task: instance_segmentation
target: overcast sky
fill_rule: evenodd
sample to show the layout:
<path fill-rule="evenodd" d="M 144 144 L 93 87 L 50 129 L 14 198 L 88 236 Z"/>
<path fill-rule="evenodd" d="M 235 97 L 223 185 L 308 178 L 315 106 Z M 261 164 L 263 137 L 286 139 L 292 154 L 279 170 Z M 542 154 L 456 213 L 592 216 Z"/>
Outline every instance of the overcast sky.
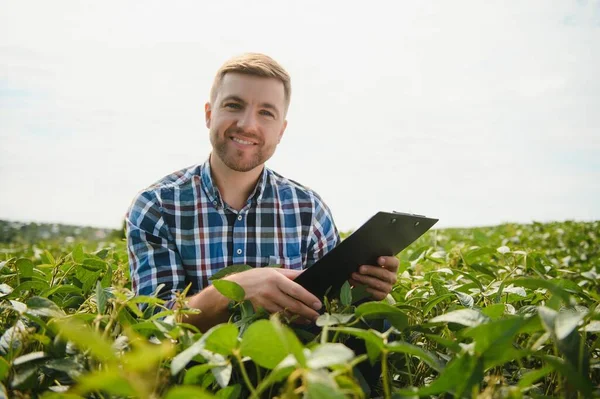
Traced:
<path fill-rule="evenodd" d="M 209 1 L 98 1 L 0 1 L 0 219 L 57 222 L 118 228 L 132 199 L 138 191 L 172 171 L 206 160 L 211 149 L 202 113 L 215 72 L 226 59 L 246 51 L 263 52 L 278 60 L 291 74 L 293 91 L 286 133 L 268 167 L 317 191 L 330 207 L 340 230 L 354 229 L 380 209 L 412 212 L 440 218 L 439 227 L 492 225 L 511 221 L 600 220 L 600 1 L 359 1 Z"/>

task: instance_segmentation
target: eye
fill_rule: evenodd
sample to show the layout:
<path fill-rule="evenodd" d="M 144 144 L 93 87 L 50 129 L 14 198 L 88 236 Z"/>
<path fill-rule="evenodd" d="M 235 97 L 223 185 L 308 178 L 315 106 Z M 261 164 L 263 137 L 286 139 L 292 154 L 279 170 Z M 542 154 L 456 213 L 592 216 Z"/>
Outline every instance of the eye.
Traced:
<path fill-rule="evenodd" d="M 241 109 L 241 105 L 237 103 L 227 103 L 223 106 L 226 108 L 235 109 Z"/>
<path fill-rule="evenodd" d="M 267 116 L 272 117 L 274 118 L 274 114 L 271 112 L 267 110 L 262 110 L 259 112 L 263 115 Z"/>

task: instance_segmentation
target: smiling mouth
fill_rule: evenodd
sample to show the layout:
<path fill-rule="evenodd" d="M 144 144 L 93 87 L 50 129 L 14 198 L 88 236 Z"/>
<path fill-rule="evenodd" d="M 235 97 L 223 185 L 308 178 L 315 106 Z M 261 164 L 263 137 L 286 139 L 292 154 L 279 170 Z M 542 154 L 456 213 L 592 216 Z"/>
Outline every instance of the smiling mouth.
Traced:
<path fill-rule="evenodd" d="M 256 145 L 256 143 L 246 140 L 241 139 L 236 137 L 231 137 L 231 140 L 237 143 L 244 145 Z"/>

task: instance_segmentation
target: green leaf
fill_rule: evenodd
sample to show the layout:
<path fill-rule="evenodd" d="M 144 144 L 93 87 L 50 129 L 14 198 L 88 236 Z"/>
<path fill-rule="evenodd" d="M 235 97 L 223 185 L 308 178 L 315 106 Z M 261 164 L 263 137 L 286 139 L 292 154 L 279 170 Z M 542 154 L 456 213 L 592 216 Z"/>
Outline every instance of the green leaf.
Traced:
<path fill-rule="evenodd" d="M 547 289 L 567 303 L 569 303 L 570 298 L 570 294 L 554 282 L 548 280 L 544 280 L 535 278 L 520 278 L 509 281 L 514 287 L 523 287 L 533 289 L 541 289 L 539 288 Z"/>
<path fill-rule="evenodd" d="M 337 325 L 340 324 L 345 324 L 349 322 L 354 316 L 353 314 L 343 314 L 335 313 L 333 314 L 325 313 L 322 315 L 320 315 L 316 321 L 316 325 L 320 327 Z"/>
<path fill-rule="evenodd" d="M 443 285 L 443 281 L 436 277 L 431 279 L 431 284 L 435 292 L 437 298 L 438 297 L 439 297 L 449 293 L 449 290 Z"/>
<path fill-rule="evenodd" d="M 90 271 L 82 267 L 78 267 L 75 272 L 75 277 L 81 282 L 82 286 L 82 291 L 85 295 L 90 292 L 92 288 L 95 288 L 96 282 L 99 278 L 102 272 L 103 271 Z"/>
<path fill-rule="evenodd" d="M 369 319 L 373 318 L 378 319 L 385 318 L 389 320 L 392 325 L 398 330 L 402 330 L 408 326 L 408 318 L 406 314 L 394 306 L 380 302 L 368 302 L 362 304 L 355 309 L 355 316 L 361 318 Z"/>
<path fill-rule="evenodd" d="M 117 360 L 111 344 L 107 341 L 96 331 L 87 325 L 72 318 L 57 319 L 54 324 L 60 333 L 68 340 L 72 341 L 80 350 L 89 350 L 94 357 L 100 360 Z"/>
<path fill-rule="evenodd" d="M 75 286 L 71 285 L 58 285 L 43 291 L 39 296 L 48 298 L 53 295 L 58 294 L 72 294 L 79 295 L 82 293 L 81 289 Z"/>
<path fill-rule="evenodd" d="M 390 343 L 386 345 L 386 349 L 391 352 L 403 353 L 407 354 L 412 355 L 418 358 L 435 370 L 439 372 L 444 368 L 438 358 L 431 353 L 415 345 L 400 341 L 396 341 Z"/>
<path fill-rule="evenodd" d="M 493 304 L 481 309 L 481 312 L 486 316 L 492 319 L 496 319 L 504 315 L 505 311 L 505 304 L 503 303 L 496 303 L 498 304 Z"/>
<path fill-rule="evenodd" d="M 581 346 L 581 339 L 577 329 L 578 324 L 584 318 L 585 314 L 569 309 L 559 312 L 541 305 L 538 309 L 538 314 L 544 328 L 554 337 L 558 349 L 566 358 L 569 363 L 581 374 L 587 375 L 589 368 L 589 354 L 586 348 Z"/>
<path fill-rule="evenodd" d="M 430 246 L 422 246 L 414 251 L 410 256 L 408 259 L 411 263 L 412 262 L 420 258 L 420 257 L 424 252 L 430 248 Z"/>
<path fill-rule="evenodd" d="M 224 366 L 217 366 L 211 369 L 211 371 L 217 382 L 221 388 L 225 388 L 229 384 L 232 374 L 233 369 L 231 363 L 229 363 Z"/>
<path fill-rule="evenodd" d="M 27 278 L 31 278 L 33 275 L 34 263 L 30 260 L 25 258 L 21 258 L 17 260 L 15 264 L 19 273 L 20 277 Z"/>
<path fill-rule="evenodd" d="M 33 388 L 37 382 L 38 368 L 36 365 L 32 365 L 29 367 L 25 367 L 21 369 L 16 370 L 12 378 L 11 384 L 11 388 L 15 388 L 21 390 L 25 390 Z"/>
<path fill-rule="evenodd" d="M 45 281 L 37 280 L 31 280 L 29 281 L 25 281 L 15 288 L 15 292 L 19 294 L 23 296 L 25 291 L 36 291 L 41 292 L 49 288 L 49 284 Z"/>
<path fill-rule="evenodd" d="M 566 310 L 559 312 L 555 320 L 555 331 L 557 339 L 564 340 L 570 334 L 577 329 L 578 325 L 582 322 L 586 314 L 582 312 L 578 312 L 574 310 Z"/>
<path fill-rule="evenodd" d="M 216 394 L 217 399 L 218 398 L 231 399 L 238 399 L 240 396 L 242 388 L 240 384 L 233 384 L 235 385 L 228 386 L 224 388 L 219 390 Z"/>
<path fill-rule="evenodd" d="M 341 288 L 340 295 L 340 299 L 341 303 L 345 306 L 349 306 L 352 302 L 352 296 L 351 287 L 348 281 L 345 281 Z"/>
<path fill-rule="evenodd" d="M 128 302 L 134 304 L 143 303 L 155 305 L 155 304 L 162 305 L 166 303 L 167 301 L 160 299 L 156 297 L 141 295 L 132 298 L 128 300 Z"/>
<path fill-rule="evenodd" d="M 31 298 L 26 302 L 27 308 L 27 313 L 37 316 L 60 317 L 65 315 L 63 311 L 52 301 L 46 298 L 36 296 Z"/>
<path fill-rule="evenodd" d="M 100 315 L 104 314 L 108 297 L 102 286 L 100 281 L 97 281 L 96 288 L 96 296 L 97 310 L 99 315 Z"/>
<path fill-rule="evenodd" d="M 455 293 L 459 300 L 462 305 L 468 308 L 472 308 L 474 304 L 474 300 L 472 296 L 458 291 L 453 292 Z"/>
<path fill-rule="evenodd" d="M 85 269 L 92 271 L 105 271 L 107 268 L 107 263 L 104 261 L 100 259 L 94 258 L 87 258 L 83 260 L 82 264 Z"/>
<path fill-rule="evenodd" d="M 482 312 L 472 309 L 460 309 L 435 317 L 429 321 L 432 323 L 445 322 L 450 322 L 459 324 L 470 327 L 473 327 L 478 325 L 489 321 L 489 318 L 481 313 Z"/>
<path fill-rule="evenodd" d="M 492 248 L 488 247 L 480 247 L 469 251 L 465 253 L 464 258 L 468 265 L 470 265 L 473 263 L 477 260 L 487 256 L 496 252 L 496 250 Z"/>
<path fill-rule="evenodd" d="M 577 371 L 572 365 L 560 358 L 548 355 L 540 355 L 532 354 L 532 355 L 540 358 L 550 365 L 564 377 L 565 377 L 572 387 L 583 393 L 587 397 L 592 397 L 592 393 L 594 389 L 593 384 L 586 375 Z"/>
<path fill-rule="evenodd" d="M 208 278 L 210 279 L 208 280 L 216 280 L 221 279 L 226 276 L 232 274 L 241 272 L 253 269 L 251 266 L 247 265 L 239 264 L 241 265 L 232 265 L 221 269 Z"/>
<path fill-rule="evenodd" d="M 474 230 L 473 233 L 473 238 L 475 242 L 479 245 L 486 246 L 484 245 L 489 245 L 489 237 L 484 233 L 478 230 Z"/>
<path fill-rule="evenodd" d="M 77 379 L 82 374 L 84 370 L 84 366 L 80 363 L 72 358 L 63 358 L 59 359 L 52 359 L 45 363 L 44 366 L 46 368 L 59 371 L 66 373 L 70 378 Z"/>
<path fill-rule="evenodd" d="M 8 295 L 12 293 L 13 292 L 13 288 L 7 284 L 3 283 L 4 284 L 0 284 L 0 297 L 3 297 Z"/>
<path fill-rule="evenodd" d="M 0 357 L 0 381 L 3 381 L 6 377 L 8 374 L 10 370 L 10 364 L 6 361 L 4 357 Z"/>
<path fill-rule="evenodd" d="M 455 397 L 462 397 L 464 393 L 470 393 L 472 387 L 478 384 L 483 378 L 483 361 L 466 353 L 461 356 L 453 359 L 446 367 L 439 377 L 428 386 L 415 390 L 402 390 L 398 391 L 399 394 L 411 397 L 418 396 L 430 396 L 442 393 L 453 393 Z"/>
<path fill-rule="evenodd" d="M 104 248 L 94 253 L 94 255 L 101 259 L 106 259 L 109 253 L 109 249 L 108 248 Z"/>
<path fill-rule="evenodd" d="M 308 397 L 311 399 L 344 399 L 348 397 L 335 388 L 331 386 L 324 383 L 318 382 L 309 382 L 308 387 Z"/>
<path fill-rule="evenodd" d="M 549 366 L 545 366 L 540 369 L 535 369 L 528 372 L 522 375 L 519 380 L 518 384 L 519 388 L 524 389 L 528 389 L 538 380 L 553 371 L 553 367 Z"/>
<path fill-rule="evenodd" d="M 40 396 L 40 399 L 84 399 L 82 396 L 69 393 L 65 392 L 60 392 L 62 393 L 47 391 Z"/>
<path fill-rule="evenodd" d="M 110 286 L 112 282 L 112 278 L 113 272 L 112 268 L 110 264 L 108 264 L 107 267 L 107 269 L 103 276 L 101 280 L 102 287 L 106 288 Z"/>
<path fill-rule="evenodd" d="M 470 265 L 470 268 L 478 272 L 486 275 L 492 278 L 495 278 L 496 276 L 493 271 L 494 267 L 493 265 L 477 263 L 475 263 Z"/>
<path fill-rule="evenodd" d="M 120 363 L 127 372 L 143 372 L 152 370 L 158 364 L 163 360 L 171 358 L 174 353 L 175 349 L 170 340 L 165 340 L 159 344 L 150 344 L 144 341 L 137 344 L 134 350 L 127 351 L 129 340 L 118 340 L 113 343 L 113 348 L 120 351 L 126 351 L 125 354 L 120 358 Z M 118 338 L 125 338 L 124 335 Z"/>
<path fill-rule="evenodd" d="M 366 330 L 358 328 L 348 327 L 331 327 L 330 330 L 333 331 L 339 331 L 344 333 L 350 335 L 357 337 L 364 340 L 367 349 L 367 353 L 369 360 L 372 364 L 377 360 L 381 352 L 384 347 L 384 343 L 382 337 L 378 335 L 379 333 L 374 330 Z"/>
<path fill-rule="evenodd" d="M 218 336 L 225 337 L 225 341 L 229 340 L 230 331 L 226 330 L 230 327 L 221 327 L 229 324 L 221 324 L 211 328 L 195 342 L 172 359 L 171 364 L 171 374 L 175 375 L 181 371 L 195 356 L 200 354 L 205 355 L 209 355 L 212 353 L 205 349 L 207 341 L 214 332 L 224 328 L 226 329 L 222 333 L 218 333 Z M 214 357 L 220 357 L 222 358 L 220 354 L 215 354 Z M 217 337 L 216 342 L 220 341 Z M 210 345 L 215 345 L 214 343 Z"/>
<path fill-rule="evenodd" d="M 448 294 L 441 295 L 437 295 L 431 299 L 427 302 L 423 309 L 423 315 L 427 316 L 431 311 L 437 304 L 446 300 L 449 298 L 455 297 L 455 294 L 451 293 L 446 293 Z"/>
<path fill-rule="evenodd" d="M 240 347 L 241 355 L 250 357 L 256 363 L 260 366 L 272 370 L 287 356 L 288 352 L 285 344 L 275 329 L 274 325 L 268 320 L 258 320 L 250 325 L 242 337 L 242 341 Z"/>
<path fill-rule="evenodd" d="M 20 356 L 17 358 L 13 360 L 13 366 L 19 366 L 25 363 L 42 359 L 46 358 L 48 356 L 45 352 L 41 351 L 36 351 L 38 352 L 33 352 Z"/>
<path fill-rule="evenodd" d="M 173 358 L 171 362 L 171 374 L 175 375 L 181 371 L 195 356 L 201 353 L 204 349 L 204 340 L 200 339 L 180 353 Z"/>
<path fill-rule="evenodd" d="M 474 349 L 475 353 L 483 358 L 485 367 L 487 368 L 506 363 L 515 360 L 521 356 L 513 347 L 513 342 L 514 338 L 521 330 L 526 325 L 532 321 L 519 317 L 510 317 L 512 318 L 500 319 L 491 321 L 466 330 L 462 335 L 473 339 L 475 343 Z"/>
<path fill-rule="evenodd" d="M 83 245 L 82 244 L 78 244 L 73 250 L 71 254 L 73 260 L 77 263 L 83 263 L 85 256 L 83 249 Z"/>
<path fill-rule="evenodd" d="M 197 399 L 210 399 L 215 397 L 203 389 L 199 387 L 185 385 L 183 386 L 176 386 L 170 389 L 164 397 L 164 399 L 188 399 L 192 398 Z"/>
<path fill-rule="evenodd" d="M 274 327 L 275 330 L 282 342 L 283 342 L 286 353 L 291 353 L 295 357 L 297 361 L 302 367 L 306 367 L 306 359 L 304 355 L 304 346 L 300 342 L 297 336 L 291 329 L 284 325 L 280 322 L 277 314 L 271 315 L 270 321 Z"/>
<path fill-rule="evenodd" d="M 316 348 L 312 350 L 310 355 L 307 359 L 307 366 L 312 369 L 317 369 L 329 367 L 336 365 L 342 365 L 348 363 L 354 356 L 354 352 L 343 344 L 337 343 L 327 343 L 316 346 Z"/>
<path fill-rule="evenodd" d="M 231 324 L 227 323 L 218 325 L 212 330 L 211 334 L 207 336 L 205 343 L 205 348 L 213 352 L 227 356 L 231 354 L 233 349 L 235 349 L 238 345 L 238 329 L 235 324 Z"/>
<path fill-rule="evenodd" d="M 583 330 L 588 333 L 596 333 L 600 332 L 600 321 L 590 321 L 584 328 Z"/>
<path fill-rule="evenodd" d="M 237 302 L 243 301 L 245 297 L 245 291 L 241 286 L 234 282 L 226 280 L 215 280 L 213 283 L 214 287 L 223 295 L 228 298 Z"/>
<path fill-rule="evenodd" d="M 190 369 L 186 370 L 183 383 L 187 385 L 195 385 L 201 383 L 201 377 L 209 371 L 215 365 L 209 364 L 201 364 L 191 367 Z"/>
<path fill-rule="evenodd" d="M 54 265 L 57 263 L 51 253 L 47 250 L 44 250 L 42 254 L 40 256 L 43 262 L 43 263 L 47 264 Z"/>
<path fill-rule="evenodd" d="M 138 396 L 135 391 L 124 376 L 121 375 L 119 369 L 115 367 L 111 367 L 88 374 L 83 375 L 79 380 L 77 386 L 72 390 L 77 394 L 84 395 L 89 392 L 100 391 L 119 396 Z"/>

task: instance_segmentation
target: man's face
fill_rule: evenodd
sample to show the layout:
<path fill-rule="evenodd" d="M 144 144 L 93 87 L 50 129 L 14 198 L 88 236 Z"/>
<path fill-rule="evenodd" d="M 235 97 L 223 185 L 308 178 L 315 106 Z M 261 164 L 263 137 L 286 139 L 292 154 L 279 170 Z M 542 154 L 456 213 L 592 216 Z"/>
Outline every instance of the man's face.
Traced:
<path fill-rule="evenodd" d="M 223 77 L 220 87 L 212 104 L 208 102 L 205 107 L 206 124 L 210 131 L 210 139 L 214 152 L 227 167 L 238 172 L 247 172 L 265 163 L 273 154 L 283 134 L 287 124 L 284 113 L 285 107 L 284 87 L 282 82 L 274 78 L 265 78 L 235 73 L 228 73 Z"/>

